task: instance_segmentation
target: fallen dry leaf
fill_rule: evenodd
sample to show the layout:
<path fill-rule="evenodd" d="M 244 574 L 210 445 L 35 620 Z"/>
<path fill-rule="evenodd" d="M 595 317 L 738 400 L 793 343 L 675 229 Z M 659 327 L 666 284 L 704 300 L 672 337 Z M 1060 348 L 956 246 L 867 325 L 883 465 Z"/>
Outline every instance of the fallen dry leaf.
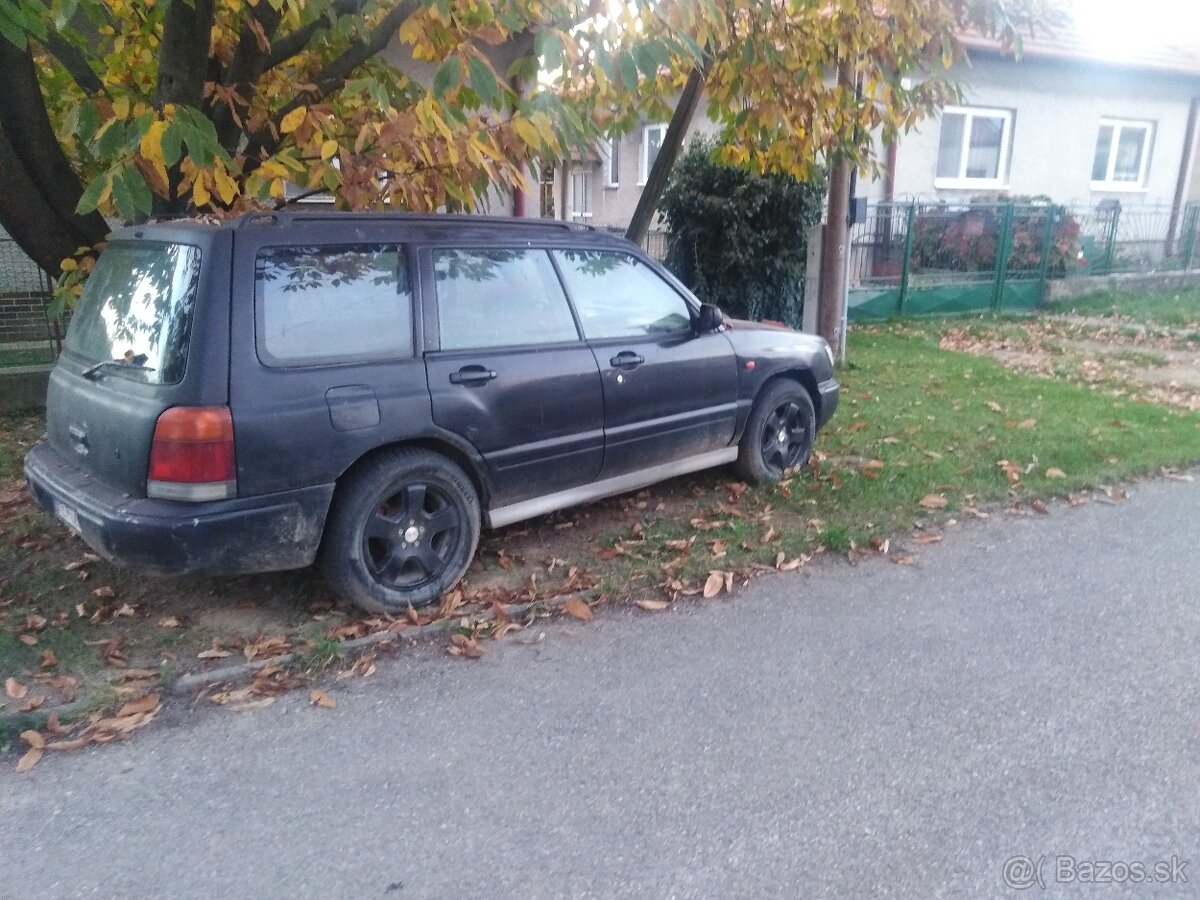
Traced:
<path fill-rule="evenodd" d="M 5 680 L 5 693 L 11 699 L 21 699 L 26 696 L 28 689 L 27 685 L 19 682 L 16 678 L 10 677 Z"/>
<path fill-rule="evenodd" d="M 51 668 L 58 665 L 58 660 L 56 655 L 52 649 L 47 649 L 43 651 L 40 666 L 44 668 Z"/>
<path fill-rule="evenodd" d="M 997 402 L 989 400 L 990 401 L 986 401 L 986 406 L 994 412 L 998 413 L 1002 413 L 1002 407 Z"/>
<path fill-rule="evenodd" d="M 892 562 L 898 565 L 909 566 L 913 565 L 916 561 L 916 557 L 908 553 L 902 551 L 898 551 L 890 556 Z"/>
<path fill-rule="evenodd" d="M 21 732 L 20 736 L 31 748 L 38 749 L 44 749 L 45 743 L 43 736 L 37 730 L 28 730 Z"/>
<path fill-rule="evenodd" d="M 184 627 L 182 622 L 177 616 L 167 616 L 159 619 L 158 626 L 166 629 L 175 629 Z"/>
<path fill-rule="evenodd" d="M 719 571 L 714 571 L 709 573 L 703 586 L 702 595 L 705 598 L 711 598 L 717 596 L 725 586 L 725 574 Z"/>
<path fill-rule="evenodd" d="M 33 635 L 29 634 L 22 634 L 18 636 L 21 643 L 27 646 L 35 646 L 38 642 L 37 638 Z"/>
<path fill-rule="evenodd" d="M 128 702 L 122 706 L 116 715 L 116 718 L 125 718 L 131 716 L 150 713 L 158 708 L 160 700 L 159 695 L 155 694 L 150 694 Z"/>
<path fill-rule="evenodd" d="M 47 619 L 43 616 L 36 614 L 31 614 L 25 617 L 24 629 L 28 631 L 41 631 L 47 626 Z"/>
<path fill-rule="evenodd" d="M 331 709 L 336 708 L 336 700 L 322 690 L 315 689 L 310 692 L 310 703 L 325 708 Z"/>
<path fill-rule="evenodd" d="M 928 494 L 919 500 L 919 505 L 926 509 L 933 510 L 937 510 L 945 508 L 948 503 L 947 499 L 943 496 L 936 494 Z"/>
<path fill-rule="evenodd" d="M 449 655 L 472 659 L 477 659 L 486 653 L 486 648 L 480 645 L 476 639 L 460 633 L 457 633 L 451 636 L 451 645 L 446 649 Z"/>
<path fill-rule="evenodd" d="M 1048 479 L 1064 479 L 1067 477 L 1065 472 L 1061 469 L 1056 467 L 1051 467 L 1046 470 L 1045 475 Z"/>
<path fill-rule="evenodd" d="M 661 611 L 667 609 L 670 605 L 669 601 L 646 599 L 636 601 L 636 605 L 641 608 L 648 611 Z"/>
<path fill-rule="evenodd" d="M 92 595 L 101 599 L 110 599 L 115 597 L 115 590 L 110 586 L 103 586 L 93 590 Z"/>
<path fill-rule="evenodd" d="M 197 654 L 197 659 L 213 659 L 226 658 L 232 655 L 230 651 L 215 649 L 208 649 Z"/>
<path fill-rule="evenodd" d="M 571 597 L 564 602 L 563 607 L 563 611 L 577 619 L 585 621 L 589 621 L 593 619 L 593 613 L 589 605 L 582 598 L 576 597 Z"/>
<path fill-rule="evenodd" d="M 1031 500 L 1029 505 L 1037 512 L 1043 514 L 1048 514 L 1048 508 L 1045 502 L 1038 498 L 1035 498 Z"/>
<path fill-rule="evenodd" d="M 44 752 L 43 748 L 31 747 L 20 759 L 17 764 L 16 769 L 17 773 L 23 773 L 28 771 L 34 767 L 42 758 Z"/>
<path fill-rule="evenodd" d="M 917 543 L 924 544 L 930 544 L 940 542 L 944 539 L 941 533 L 927 531 L 918 533 L 913 538 Z"/>

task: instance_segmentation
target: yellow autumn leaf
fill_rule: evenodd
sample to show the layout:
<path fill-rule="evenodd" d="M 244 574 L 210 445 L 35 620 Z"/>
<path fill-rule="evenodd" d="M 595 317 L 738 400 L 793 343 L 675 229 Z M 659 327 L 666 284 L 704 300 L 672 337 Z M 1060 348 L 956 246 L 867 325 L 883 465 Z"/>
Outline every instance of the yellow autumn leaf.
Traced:
<path fill-rule="evenodd" d="M 283 117 L 280 123 L 280 131 L 285 134 L 291 133 L 297 129 L 304 120 L 307 114 L 307 107 L 301 106 L 293 110 Z"/>
<path fill-rule="evenodd" d="M 222 165 L 218 165 L 213 171 L 216 190 L 223 203 L 227 205 L 231 204 L 236 197 L 239 191 L 238 184 L 227 172 Z"/>
<path fill-rule="evenodd" d="M 124 95 L 117 98 L 112 104 L 113 110 L 113 114 L 116 119 L 123 120 L 128 117 L 130 110 L 130 99 L 128 95 Z"/>
<path fill-rule="evenodd" d="M 140 140 L 140 152 L 143 158 L 150 162 L 164 183 L 168 183 L 168 178 L 162 146 L 162 137 L 168 123 L 161 120 L 154 120 Z"/>
<path fill-rule="evenodd" d="M 203 172 L 198 172 L 194 182 L 192 192 L 194 204 L 198 207 L 209 205 L 211 201 L 211 195 L 205 182 L 206 174 Z"/>
<path fill-rule="evenodd" d="M 320 155 L 322 160 L 329 160 L 338 152 L 338 144 L 336 140 L 330 139 L 325 141 L 321 146 Z"/>
<path fill-rule="evenodd" d="M 270 196 L 277 199 L 282 199 L 285 194 L 284 181 L 280 178 L 276 178 L 271 182 L 269 190 Z"/>

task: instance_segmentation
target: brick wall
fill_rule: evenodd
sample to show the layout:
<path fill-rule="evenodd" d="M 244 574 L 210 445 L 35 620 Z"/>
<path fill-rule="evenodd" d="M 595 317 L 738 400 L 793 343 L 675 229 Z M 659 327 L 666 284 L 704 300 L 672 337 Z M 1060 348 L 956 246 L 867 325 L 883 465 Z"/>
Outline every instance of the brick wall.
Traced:
<path fill-rule="evenodd" d="M 26 256 L 8 235 L 0 228 L 0 343 L 46 340 L 49 335 L 45 311 L 49 298 L 49 280 L 34 262 Z"/>
<path fill-rule="evenodd" d="M 0 344 L 16 342 L 48 340 L 49 332 L 45 311 L 48 300 L 47 295 L 34 292 L 24 292 L 6 293 L 0 292 Z"/>

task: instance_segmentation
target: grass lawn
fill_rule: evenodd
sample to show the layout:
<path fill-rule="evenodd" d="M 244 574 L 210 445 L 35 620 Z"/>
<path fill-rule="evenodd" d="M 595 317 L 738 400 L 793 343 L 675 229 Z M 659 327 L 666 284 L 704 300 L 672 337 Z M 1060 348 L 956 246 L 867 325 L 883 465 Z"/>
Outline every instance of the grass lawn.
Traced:
<path fill-rule="evenodd" d="M 1180 291 L 1159 293 L 1103 293 L 1075 299 L 1056 302 L 1051 309 L 1055 312 L 1091 316 L 1112 316 L 1132 319 L 1148 325 L 1195 331 L 1200 331 L 1200 288 L 1191 288 Z"/>
<path fill-rule="evenodd" d="M 466 605 L 451 612 L 457 619 L 498 600 L 536 599 L 593 585 L 603 599 L 676 598 L 698 594 L 715 572 L 732 582 L 759 570 L 802 566 L 806 555 L 820 551 L 859 554 L 887 547 L 894 562 L 912 564 L 950 518 L 1005 511 L 1037 515 L 1052 495 L 1085 503 L 1088 489 L 1200 463 L 1200 414 L 1114 396 L 1105 384 L 1089 385 L 1013 372 L 990 358 L 941 349 L 938 343 L 942 326 L 925 322 L 853 329 L 840 410 L 818 440 L 812 465 L 779 485 L 747 488 L 724 469 L 682 478 L 637 493 L 533 520 L 485 536 L 477 560 L 463 585 Z M 334 645 L 355 615 L 333 607 L 316 574 L 308 571 L 234 579 L 153 580 L 94 560 L 80 564 L 85 547 L 24 498 L 19 459 L 42 431 L 40 417 L 0 417 L 0 682 L 11 676 L 39 688 L 53 672 L 77 680 L 81 699 L 104 697 L 119 681 L 122 664 L 169 674 L 198 667 L 197 652 L 220 645 L 239 656 L 248 639 L 230 638 L 230 615 L 252 616 L 259 635 L 282 635 L 293 648 Z M 15 702 L 0 696 L 0 715 L 20 709 Z M 47 691 L 47 707 L 62 701 Z"/>

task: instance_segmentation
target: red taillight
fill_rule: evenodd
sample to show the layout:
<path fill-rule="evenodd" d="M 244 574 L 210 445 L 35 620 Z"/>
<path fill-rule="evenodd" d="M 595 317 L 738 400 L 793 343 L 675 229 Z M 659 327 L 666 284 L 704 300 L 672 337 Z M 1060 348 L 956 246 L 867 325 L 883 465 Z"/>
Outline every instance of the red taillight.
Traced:
<path fill-rule="evenodd" d="M 147 490 L 147 496 L 165 499 L 195 501 L 215 500 L 234 496 L 236 492 L 236 474 L 232 418 L 228 407 L 174 407 L 163 412 L 157 421 L 150 453 Z"/>

